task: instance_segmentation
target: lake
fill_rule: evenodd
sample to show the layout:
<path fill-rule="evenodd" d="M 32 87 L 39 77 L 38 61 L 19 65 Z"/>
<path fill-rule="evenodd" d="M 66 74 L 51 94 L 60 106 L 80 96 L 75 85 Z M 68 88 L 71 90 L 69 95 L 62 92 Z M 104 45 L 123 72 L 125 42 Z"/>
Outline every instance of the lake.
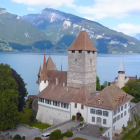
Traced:
<path fill-rule="evenodd" d="M 26 85 L 27 90 L 30 95 L 34 95 L 38 94 L 38 85 L 36 84 L 37 76 L 39 69 L 40 63 L 42 66 L 43 62 L 43 55 L 45 54 L 35 53 L 16 53 L 0 52 L 0 63 L 9 64 L 11 68 L 12 68 L 17 71 L 17 73 L 21 75 L 21 76 L 24 80 L 25 83 L 27 83 L 27 87 Z M 104 81 L 112 82 L 118 74 L 117 71 L 118 71 L 121 59 L 123 57 L 124 64 L 126 72 L 126 76 L 134 76 L 137 74 L 139 78 L 140 76 L 140 55 L 135 54 L 133 55 L 126 55 L 108 54 L 98 54 L 97 57 L 97 77 L 98 75 L 100 79 L 100 83 L 103 84 Z M 67 54 L 52 54 L 51 56 L 56 66 L 59 71 L 61 68 L 61 62 L 62 60 L 63 71 L 67 71 L 67 67 L 68 59 Z M 46 61 L 49 56 L 50 55 L 46 55 Z"/>

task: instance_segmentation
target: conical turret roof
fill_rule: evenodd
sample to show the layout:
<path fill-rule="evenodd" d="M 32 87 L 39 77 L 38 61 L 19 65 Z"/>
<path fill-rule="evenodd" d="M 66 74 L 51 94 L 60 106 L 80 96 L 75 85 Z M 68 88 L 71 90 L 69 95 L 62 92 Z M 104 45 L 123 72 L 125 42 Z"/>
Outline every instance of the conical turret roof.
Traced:
<path fill-rule="evenodd" d="M 57 70 L 57 69 L 54 63 L 53 62 L 51 57 L 49 55 L 49 57 L 46 64 L 47 68 L 47 72 L 49 70 Z"/>
<path fill-rule="evenodd" d="M 123 65 L 123 60 L 122 58 L 120 66 L 118 71 L 125 72 L 124 63 Z"/>
<path fill-rule="evenodd" d="M 47 75 L 47 69 L 46 62 L 46 58 L 44 54 L 44 56 L 43 68 L 42 71 L 41 76 L 41 80 L 48 80 L 49 79 Z"/>
<path fill-rule="evenodd" d="M 86 31 L 81 31 L 77 37 L 68 49 L 68 51 L 75 50 L 76 51 L 80 50 L 87 51 L 93 51 L 97 52 L 98 51 L 90 39 Z"/>
<path fill-rule="evenodd" d="M 37 76 L 40 77 L 41 75 L 41 67 L 40 65 L 39 71 Z"/>

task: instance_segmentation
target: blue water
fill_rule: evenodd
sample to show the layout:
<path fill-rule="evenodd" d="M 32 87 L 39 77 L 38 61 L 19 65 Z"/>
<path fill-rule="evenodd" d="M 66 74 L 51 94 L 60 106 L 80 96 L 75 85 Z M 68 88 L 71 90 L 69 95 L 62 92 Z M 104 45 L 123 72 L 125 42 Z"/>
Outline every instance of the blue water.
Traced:
<path fill-rule="evenodd" d="M 14 53 L 0 52 L 0 63 L 9 64 L 11 68 L 12 68 L 17 71 L 18 74 L 20 74 L 24 81 L 27 85 L 26 87 L 30 95 L 36 95 L 38 92 L 38 85 L 36 84 L 37 76 L 39 69 L 40 63 L 42 66 L 43 62 L 43 55 L 45 54 L 33 53 Z M 117 73 L 120 63 L 122 57 L 123 57 L 125 69 L 126 71 L 126 76 L 134 76 L 137 74 L 139 78 L 140 76 L 140 55 L 125 55 L 107 54 L 98 54 L 97 59 L 97 75 L 99 76 L 101 84 L 105 81 L 111 82 L 114 81 L 114 78 L 117 77 Z M 68 59 L 67 54 L 52 54 L 51 56 L 56 66 L 59 71 L 61 68 L 61 59 L 62 61 L 63 67 L 63 71 L 67 71 L 67 65 Z M 46 60 L 48 57 L 48 55 L 46 55 Z"/>

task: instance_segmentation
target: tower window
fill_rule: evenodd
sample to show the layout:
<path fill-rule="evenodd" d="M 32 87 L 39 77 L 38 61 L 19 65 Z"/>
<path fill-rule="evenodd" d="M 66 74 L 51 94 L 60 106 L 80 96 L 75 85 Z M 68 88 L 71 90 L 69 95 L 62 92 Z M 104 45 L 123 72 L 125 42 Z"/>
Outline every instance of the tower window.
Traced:
<path fill-rule="evenodd" d="M 77 59 L 75 59 L 75 63 L 77 63 Z"/>
<path fill-rule="evenodd" d="M 82 50 L 79 50 L 79 53 L 82 53 Z"/>
<path fill-rule="evenodd" d="M 90 51 L 87 51 L 88 54 L 90 54 Z"/>
<path fill-rule="evenodd" d="M 75 108 L 77 108 L 77 103 L 75 103 Z"/>
<path fill-rule="evenodd" d="M 44 83 L 46 83 L 46 80 L 44 80 Z"/>
<path fill-rule="evenodd" d="M 74 49 L 73 51 L 72 49 L 72 53 L 75 53 Z"/>
<path fill-rule="evenodd" d="M 93 51 L 92 53 L 94 54 L 96 52 Z"/>
<path fill-rule="evenodd" d="M 90 59 L 90 63 L 92 63 L 92 59 Z"/>

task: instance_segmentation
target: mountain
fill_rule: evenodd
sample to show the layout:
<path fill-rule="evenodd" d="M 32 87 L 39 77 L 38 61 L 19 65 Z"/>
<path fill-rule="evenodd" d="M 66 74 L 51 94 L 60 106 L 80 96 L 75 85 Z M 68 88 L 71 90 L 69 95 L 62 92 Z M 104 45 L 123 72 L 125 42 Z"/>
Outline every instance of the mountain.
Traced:
<path fill-rule="evenodd" d="M 52 47 L 53 47 L 53 45 L 48 39 L 47 41 L 47 37 L 45 33 L 41 31 L 30 23 L 24 20 L 23 20 L 18 16 L 10 13 L 5 10 L 7 9 L 1 8 L 0 9 L 0 50 L 8 51 L 17 50 L 32 49 L 36 48 L 40 48 L 40 45 L 41 43 L 43 48 L 44 46 L 42 45 L 48 44 L 48 49 Z"/>
<path fill-rule="evenodd" d="M 140 41 L 132 37 L 126 35 L 120 32 L 115 31 L 108 28 L 96 22 L 88 20 L 86 22 L 85 19 L 74 15 L 65 13 L 57 10 L 46 8 L 41 13 L 37 14 L 31 14 L 21 17 L 22 19 L 31 23 L 46 34 L 49 40 L 51 40 L 55 45 L 55 49 L 66 49 L 74 40 L 81 30 L 86 30 L 92 41 L 99 51 L 99 53 L 140 53 Z"/>
<path fill-rule="evenodd" d="M 140 33 L 137 33 L 134 37 L 139 40 L 140 40 Z"/>

